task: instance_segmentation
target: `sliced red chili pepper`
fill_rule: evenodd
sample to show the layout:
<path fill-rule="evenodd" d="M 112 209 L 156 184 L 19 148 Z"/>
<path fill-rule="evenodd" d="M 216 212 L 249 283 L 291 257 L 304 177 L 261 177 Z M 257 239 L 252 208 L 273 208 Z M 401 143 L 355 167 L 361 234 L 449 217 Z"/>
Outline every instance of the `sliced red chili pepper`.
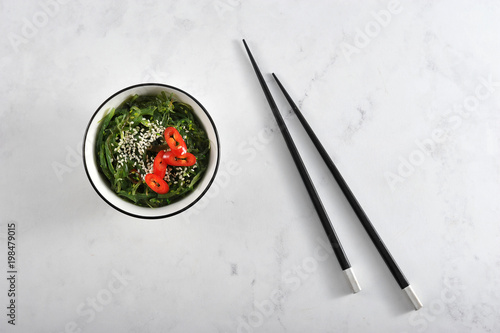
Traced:
<path fill-rule="evenodd" d="M 145 177 L 146 184 L 154 191 L 159 194 L 164 194 L 168 192 L 169 191 L 169 187 L 167 183 L 161 178 L 157 175 L 153 174 L 147 174 Z"/>
<path fill-rule="evenodd" d="M 153 173 L 161 178 L 165 177 L 167 165 L 163 158 L 165 151 L 159 151 L 157 155 L 154 160 L 153 167 Z"/>
<path fill-rule="evenodd" d="M 163 156 L 164 161 L 169 165 L 174 166 L 191 166 L 195 164 L 196 162 L 196 157 L 192 154 L 187 152 L 183 155 L 181 156 L 177 156 L 171 151 L 166 151 Z"/>
<path fill-rule="evenodd" d="M 176 128 L 172 127 L 167 127 L 164 133 L 165 139 L 172 152 L 177 156 L 183 156 L 187 151 L 187 147 L 182 137 Z"/>

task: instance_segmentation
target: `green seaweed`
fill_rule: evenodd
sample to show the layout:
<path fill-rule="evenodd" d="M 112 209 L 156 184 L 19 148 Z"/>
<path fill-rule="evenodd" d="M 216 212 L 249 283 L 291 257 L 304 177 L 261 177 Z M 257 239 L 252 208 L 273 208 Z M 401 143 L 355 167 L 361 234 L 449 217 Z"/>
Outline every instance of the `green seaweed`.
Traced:
<path fill-rule="evenodd" d="M 195 115 L 192 108 L 189 104 L 174 100 L 173 95 L 167 95 L 164 91 L 155 96 L 143 95 L 135 95 L 128 97 L 118 108 L 109 110 L 101 120 L 96 142 L 96 156 L 100 171 L 106 178 L 111 189 L 119 196 L 125 200 L 140 206 L 153 208 L 167 205 L 182 199 L 194 190 L 206 171 L 209 159 L 210 143 L 203 127 Z M 169 167 L 169 192 L 165 194 L 158 194 L 150 189 L 144 182 L 144 177 L 148 170 L 138 167 L 138 163 L 142 165 L 150 165 L 151 161 L 157 154 L 152 147 L 166 145 L 163 134 L 156 133 L 153 141 L 138 159 L 128 157 L 123 163 L 119 163 L 119 154 L 120 144 L 128 134 L 138 138 L 141 132 L 151 131 L 158 124 L 163 129 L 170 126 L 175 127 L 185 140 L 189 152 L 196 156 L 196 166 L 184 167 Z M 138 169 L 141 176 L 138 183 L 136 175 Z"/>

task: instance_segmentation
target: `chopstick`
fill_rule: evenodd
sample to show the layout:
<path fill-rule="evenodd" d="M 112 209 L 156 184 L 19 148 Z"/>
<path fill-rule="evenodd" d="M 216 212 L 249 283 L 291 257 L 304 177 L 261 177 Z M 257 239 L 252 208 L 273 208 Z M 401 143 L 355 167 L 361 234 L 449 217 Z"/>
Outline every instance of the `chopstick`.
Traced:
<path fill-rule="evenodd" d="M 275 74 L 272 75 L 295 113 L 329 169 L 348 201 L 363 226 L 400 287 L 409 297 L 416 310 L 421 308 L 422 304 L 413 290 L 411 286 L 396 262 L 392 256 L 373 225 L 337 168 L 318 138 L 300 111 Z"/>
<path fill-rule="evenodd" d="M 243 42 L 258 79 L 276 120 L 289 150 L 306 188 L 318 215 L 342 270 L 351 286 L 353 293 L 357 293 L 361 290 L 360 286 L 355 276 L 350 263 L 347 257 L 318 194 L 300 155 L 293 140 L 283 119 L 265 81 L 251 52 L 244 38 Z"/>

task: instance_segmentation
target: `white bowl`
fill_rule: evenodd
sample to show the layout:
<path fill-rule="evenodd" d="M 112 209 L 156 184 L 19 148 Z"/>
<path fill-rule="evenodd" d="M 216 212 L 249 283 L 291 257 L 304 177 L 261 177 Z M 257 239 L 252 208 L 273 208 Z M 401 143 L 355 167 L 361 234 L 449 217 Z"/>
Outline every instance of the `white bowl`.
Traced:
<path fill-rule="evenodd" d="M 131 86 L 119 91 L 104 101 L 91 118 L 85 133 L 83 147 L 83 155 L 84 167 L 90 182 L 101 198 L 114 208 L 121 212 L 134 217 L 149 219 L 169 217 L 182 212 L 193 206 L 206 193 L 213 182 L 219 166 L 219 138 L 214 122 L 202 104 L 189 94 L 175 87 L 156 83 L 147 83 Z M 175 99 L 187 103 L 192 106 L 195 114 L 207 133 L 210 144 L 210 152 L 208 166 L 203 177 L 192 192 L 184 198 L 166 206 L 156 208 L 142 207 L 126 201 L 113 192 L 104 176 L 100 173 L 95 151 L 95 147 L 99 126 L 99 122 L 110 108 L 116 108 L 131 95 L 156 95 L 163 91 L 168 94 L 173 93 Z"/>

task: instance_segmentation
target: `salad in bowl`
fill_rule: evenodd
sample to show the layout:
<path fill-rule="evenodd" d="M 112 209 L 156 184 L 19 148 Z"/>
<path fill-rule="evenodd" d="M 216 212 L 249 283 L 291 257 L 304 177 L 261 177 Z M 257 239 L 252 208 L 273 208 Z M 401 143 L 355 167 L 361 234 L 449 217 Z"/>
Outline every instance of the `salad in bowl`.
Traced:
<path fill-rule="evenodd" d="M 99 195 L 110 205 L 120 211 L 129 215 L 142 218 L 160 218 L 175 215 L 191 207 L 207 192 L 215 177 L 219 162 L 219 140 L 214 122 L 204 107 L 192 96 L 177 88 L 161 84 L 139 84 L 122 90 L 109 97 L 97 110 L 90 121 L 85 134 L 83 153 L 85 170 L 92 185 Z"/>

